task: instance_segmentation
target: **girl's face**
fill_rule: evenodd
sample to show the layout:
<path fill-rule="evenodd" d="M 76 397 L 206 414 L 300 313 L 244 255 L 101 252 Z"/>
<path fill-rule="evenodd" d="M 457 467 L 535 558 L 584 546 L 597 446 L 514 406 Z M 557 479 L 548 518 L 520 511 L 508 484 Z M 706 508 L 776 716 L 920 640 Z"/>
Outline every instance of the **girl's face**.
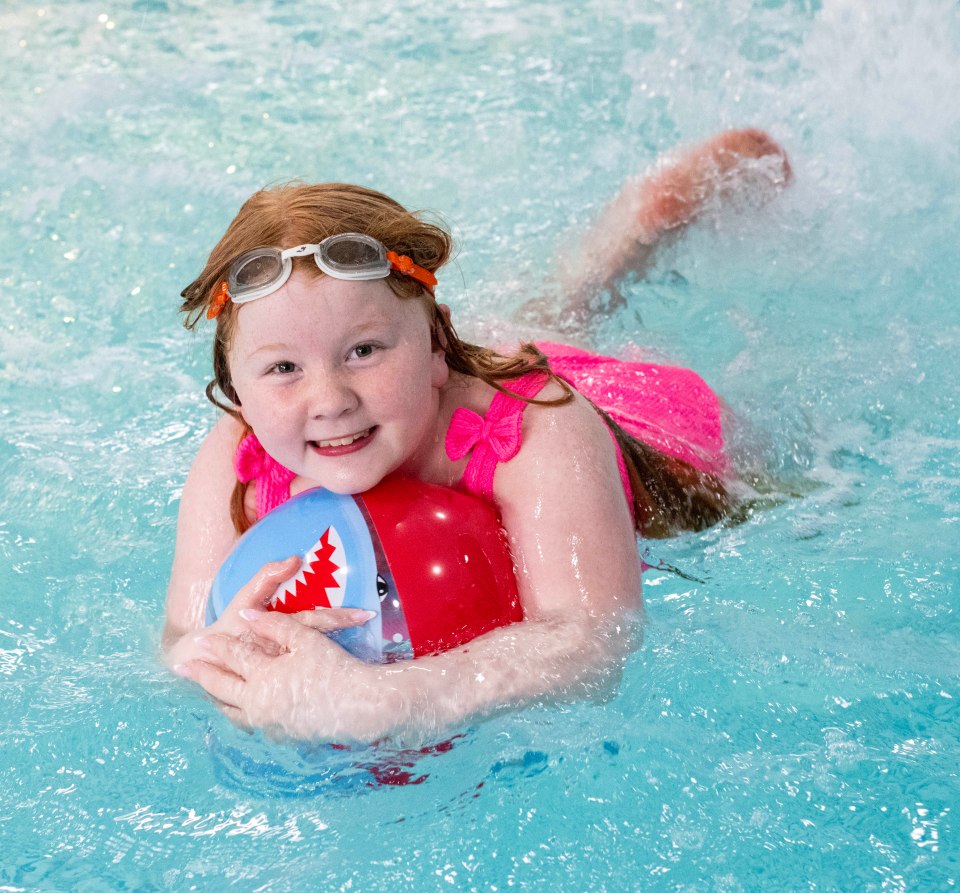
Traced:
<path fill-rule="evenodd" d="M 228 361 L 241 412 L 268 453 L 287 468 L 336 493 L 363 493 L 395 469 L 416 475 L 428 465 L 438 442 L 440 391 L 450 375 L 442 351 L 432 349 L 429 320 L 421 301 L 399 299 L 383 280 L 350 282 L 327 277 L 311 278 L 296 270 L 284 286 L 274 293 L 240 307 Z"/>

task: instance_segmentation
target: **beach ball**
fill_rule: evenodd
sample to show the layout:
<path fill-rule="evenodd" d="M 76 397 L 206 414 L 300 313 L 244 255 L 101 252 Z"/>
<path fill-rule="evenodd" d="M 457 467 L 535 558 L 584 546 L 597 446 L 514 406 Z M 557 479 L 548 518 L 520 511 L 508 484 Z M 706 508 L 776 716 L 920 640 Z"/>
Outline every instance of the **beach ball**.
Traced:
<path fill-rule="evenodd" d="M 290 613 L 330 606 L 374 610 L 375 616 L 361 627 L 340 630 L 330 636 L 358 658 L 378 662 L 421 656 L 454 648 L 490 630 L 523 619 L 512 561 L 496 508 L 474 495 L 404 477 L 389 477 L 362 494 L 340 495 L 318 488 L 296 495 L 267 514 L 243 535 L 215 577 L 207 605 L 207 624 L 215 622 L 235 595 L 265 563 L 301 555 L 300 571 L 280 585 L 268 609 Z"/>

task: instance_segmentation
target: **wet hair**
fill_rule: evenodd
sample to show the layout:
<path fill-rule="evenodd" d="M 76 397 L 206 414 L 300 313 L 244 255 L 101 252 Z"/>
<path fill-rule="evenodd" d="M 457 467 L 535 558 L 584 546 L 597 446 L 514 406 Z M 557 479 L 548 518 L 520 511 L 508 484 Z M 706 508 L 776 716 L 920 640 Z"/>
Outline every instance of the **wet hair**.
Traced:
<path fill-rule="evenodd" d="M 444 227 L 410 211 L 386 195 L 361 186 L 340 183 L 308 184 L 293 182 L 257 191 L 245 202 L 210 255 L 200 275 L 182 291 L 184 324 L 190 330 L 204 317 L 232 262 L 246 251 L 263 246 L 287 247 L 318 242 L 332 235 L 350 232 L 367 234 L 434 274 L 452 256 L 452 238 Z M 662 536 L 684 529 L 701 529 L 722 519 L 731 506 L 723 480 L 663 454 L 621 430 L 605 413 L 597 409 L 615 436 L 623 454 L 634 495 L 634 519 L 637 530 L 646 536 Z M 508 382 L 533 371 L 545 372 L 562 392 L 554 399 L 519 398 L 538 405 L 557 406 L 573 400 L 574 392 L 569 384 L 550 370 L 548 358 L 532 343 L 523 344 L 512 357 L 461 340 L 429 290 L 409 277 L 393 271 L 385 281 L 401 300 L 421 300 L 429 315 L 433 345 L 443 350 L 450 371 L 478 378 L 499 391 L 510 391 Z M 205 388 L 208 400 L 242 422 L 237 395 L 231 381 L 227 357 L 237 322 L 237 307 L 228 301 L 217 317 L 213 348 L 213 378 Z M 240 534 L 251 525 L 245 510 L 246 484 L 238 481 L 231 499 L 231 518 Z M 292 263 L 311 276 L 323 276 L 311 258 L 295 258 Z"/>

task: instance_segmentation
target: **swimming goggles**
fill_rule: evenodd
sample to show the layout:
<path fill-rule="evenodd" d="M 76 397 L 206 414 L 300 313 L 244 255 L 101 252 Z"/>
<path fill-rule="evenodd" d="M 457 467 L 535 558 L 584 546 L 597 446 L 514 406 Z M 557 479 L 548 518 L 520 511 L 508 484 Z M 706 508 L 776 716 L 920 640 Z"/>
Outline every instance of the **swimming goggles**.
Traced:
<path fill-rule="evenodd" d="M 238 257 L 229 268 L 227 279 L 220 284 L 207 314 L 208 318 L 217 317 L 228 300 L 241 304 L 269 295 L 283 286 L 292 274 L 292 258 L 312 255 L 319 269 L 333 278 L 344 280 L 373 280 L 386 278 L 393 270 L 417 280 L 430 290 L 437 284 L 436 277 L 429 271 L 417 265 L 408 257 L 386 249 L 382 243 L 368 235 L 357 233 L 344 233 L 331 236 L 316 244 L 305 244 L 284 250 L 270 247 L 259 247 L 246 252 Z"/>

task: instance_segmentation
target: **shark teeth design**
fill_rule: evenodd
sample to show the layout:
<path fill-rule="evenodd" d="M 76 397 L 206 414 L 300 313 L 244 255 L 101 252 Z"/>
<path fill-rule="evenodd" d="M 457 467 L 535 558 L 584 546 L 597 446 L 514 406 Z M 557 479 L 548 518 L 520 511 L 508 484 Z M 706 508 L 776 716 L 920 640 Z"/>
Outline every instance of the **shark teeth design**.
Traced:
<path fill-rule="evenodd" d="M 325 607 L 339 607 L 343 604 L 347 569 L 343 543 L 335 527 L 328 527 L 303 558 L 299 571 L 279 586 L 275 595 L 271 600 L 270 608 L 284 613 L 291 613 Z"/>

